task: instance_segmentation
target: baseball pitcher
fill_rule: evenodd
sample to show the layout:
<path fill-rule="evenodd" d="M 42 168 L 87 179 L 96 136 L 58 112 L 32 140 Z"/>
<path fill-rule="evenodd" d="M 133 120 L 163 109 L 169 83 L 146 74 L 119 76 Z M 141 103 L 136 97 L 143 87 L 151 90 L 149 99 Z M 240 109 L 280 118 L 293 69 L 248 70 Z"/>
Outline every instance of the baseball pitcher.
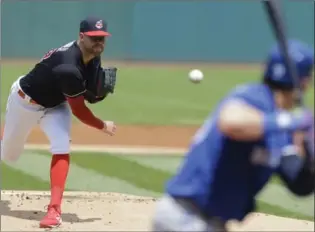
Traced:
<path fill-rule="evenodd" d="M 61 203 L 69 168 L 70 152 L 70 137 L 71 113 L 75 115 L 80 121 L 109 135 L 115 135 L 116 126 L 113 121 L 104 121 L 95 116 L 84 102 L 95 103 L 101 102 L 115 89 L 117 68 L 113 67 L 101 68 L 101 54 L 104 50 L 106 37 L 111 35 L 107 30 L 107 25 L 104 20 L 94 17 L 89 17 L 81 21 L 78 39 L 60 47 L 49 51 L 29 73 L 18 78 L 13 84 L 8 98 L 5 119 L 4 129 L 1 148 L 1 159 L 7 162 L 13 162 L 17 160 L 22 152 L 27 138 L 32 128 L 38 124 L 49 139 L 52 156 L 50 173 L 51 185 L 51 197 L 46 216 L 40 221 L 40 227 L 47 228 L 55 227 L 61 225 Z"/>
<path fill-rule="evenodd" d="M 297 111 L 292 111 L 295 97 L 294 85 L 288 73 L 279 47 L 275 45 L 267 59 L 265 72 L 261 83 L 251 83 L 236 87 L 221 101 L 213 113 L 195 135 L 187 155 L 177 174 L 167 183 L 165 195 L 158 201 L 152 224 L 153 231 L 226 231 L 227 221 L 234 220 L 242 221 L 251 212 L 255 211 L 256 204 L 255 197 L 267 184 L 273 174 L 280 176 L 289 190 L 298 196 L 306 196 L 314 193 L 314 117 L 308 108 L 302 108 Z M 311 80 L 314 59 L 313 50 L 300 41 L 290 40 L 289 47 L 291 56 L 297 68 L 300 87 L 305 92 Z"/>

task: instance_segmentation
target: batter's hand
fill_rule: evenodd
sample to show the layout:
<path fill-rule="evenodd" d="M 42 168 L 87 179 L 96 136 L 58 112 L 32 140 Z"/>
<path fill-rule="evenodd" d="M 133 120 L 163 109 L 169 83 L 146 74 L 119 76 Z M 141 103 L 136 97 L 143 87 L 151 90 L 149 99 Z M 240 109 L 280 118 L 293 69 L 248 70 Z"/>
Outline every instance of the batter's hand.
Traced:
<path fill-rule="evenodd" d="M 103 131 L 109 135 L 113 136 L 115 134 L 116 130 L 116 126 L 114 122 L 112 121 L 104 121 L 104 126 Z"/>

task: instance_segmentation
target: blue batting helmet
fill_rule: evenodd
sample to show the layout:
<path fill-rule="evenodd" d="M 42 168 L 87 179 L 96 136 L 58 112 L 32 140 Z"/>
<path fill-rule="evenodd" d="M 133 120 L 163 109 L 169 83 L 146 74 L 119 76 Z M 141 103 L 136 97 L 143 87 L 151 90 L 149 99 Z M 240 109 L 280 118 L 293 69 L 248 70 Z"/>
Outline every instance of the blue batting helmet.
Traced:
<path fill-rule="evenodd" d="M 264 80 L 268 80 L 283 86 L 290 87 L 294 87 L 294 83 L 293 79 L 289 73 L 286 65 L 285 64 L 284 58 L 280 49 L 279 45 L 277 43 L 272 49 L 267 59 L 264 76 Z M 307 45 L 300 41 L 294 40 L 288 40 L 288 46 L 289 54 L 292 60 L 293 66 L 295 64 L 298 78 L 299 82 L 300 81 L 307 77 L 311 77 L 312 72 L 314 63 L 314 56 L 313 49 Z"/>

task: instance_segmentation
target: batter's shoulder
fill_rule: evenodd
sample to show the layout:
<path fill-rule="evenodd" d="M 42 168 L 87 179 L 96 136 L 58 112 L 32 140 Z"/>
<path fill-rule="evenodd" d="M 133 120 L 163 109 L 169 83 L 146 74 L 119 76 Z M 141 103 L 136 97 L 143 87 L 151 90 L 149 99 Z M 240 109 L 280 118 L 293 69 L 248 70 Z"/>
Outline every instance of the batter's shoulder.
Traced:
<path fill-rule="evenodd" d="M 231 98 L 240 98 L 247 102 L 249 104 L 261 110 L 265 111 L 272 110 L 274 106 L 274 102 L 271 91 L 267 86 L 261 83 L 251 83 L 249 84 L 243 84 L 235 87 L 232 91 L 230 95 Z"/>

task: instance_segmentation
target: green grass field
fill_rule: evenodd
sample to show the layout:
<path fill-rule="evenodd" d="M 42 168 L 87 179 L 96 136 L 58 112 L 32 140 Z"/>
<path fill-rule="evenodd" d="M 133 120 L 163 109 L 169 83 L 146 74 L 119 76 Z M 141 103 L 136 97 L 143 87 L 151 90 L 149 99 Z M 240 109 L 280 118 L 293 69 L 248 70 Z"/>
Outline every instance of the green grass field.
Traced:
<path fill-rule="evenodd" d="M 188 81 L 188 71 L 196 66 L 166 67 L 153 67 L 146 66 L 142 67 L 138 66 L 122 66 L 118 71 L 116 91 L 114 95 L 110 96 L 103 102 L 99 104 L 91 105 L 91 107 L 97 114 L 104 118 L 110 118 L 115 119 L 118 124 L 144 124 L 167 125 L 199 125 L 205 118 L 221 97 L 232 88 L 238 84 L 244 83 L 250 81 L 257 81 L 260 77 L 260 70 L 252 68 L 248 69 L 240 68 L 232 69 L 221 67 L 204 66 L 201 68 L 204 73 L 205 77 L 202 84 L 193 84 Z M 12 83 L 17 77 L 24 74 L 33 67 L 29 64 L 6 64 L 1 66 L 1 109 L 3 113 L 5 109 L 6 99 Z M 307 94 L 307 101 L 308 105 L 313 107 L 314 103 L 314 92 L 313 89 Z"/>
<path fill-rule="evenodd" d="M 115 119 L 118 124 L 188 125 L 200 125 L 219 99 L 234 86 L 241 83 L 258 80 L 260 76 L 259 69 L 235 69 L 208 67 L 202 69 L 206 77 L 201 84 L 193 84 L 188 81 L 187 74 L 190 69 L 196 67 L 148 67 L 132 66 L 119 68 L 116 91 L 114 95 L 110 97 L 104 102 L 90 107 L 101 117 Z M 80 153 L 72 155 L 72 163 L 67 188 L 68 190 L 109 191 L 148 196 L 160 196 L 163 191 L 165 183 L 176 170 L 181 160 L 179 156 L 148 156 Z M 50 158 L 47 152 L 35 151 L 25 151 L 20 160 L 14 165 L 1 164 L 2 189 L 37 190 L 49 190 L 49 172 Z M 314 220 L 314 201 L 313 197 L 305 199 L 295 199 L 287 193 L 279 181 L 273 180 L 268 191 L 262 193 L 259 202 L 259 211 L 286 216 Z M 19 76 L 25 74 L 31 67 L 30 65 L 12 64 L 6 64 L 1 66 L 1 112 L 5 110 L 6 99 L 12 82 Z M 307 94 L 307 105 L 314 106 L 314 94 L 313 89 Z"/>

